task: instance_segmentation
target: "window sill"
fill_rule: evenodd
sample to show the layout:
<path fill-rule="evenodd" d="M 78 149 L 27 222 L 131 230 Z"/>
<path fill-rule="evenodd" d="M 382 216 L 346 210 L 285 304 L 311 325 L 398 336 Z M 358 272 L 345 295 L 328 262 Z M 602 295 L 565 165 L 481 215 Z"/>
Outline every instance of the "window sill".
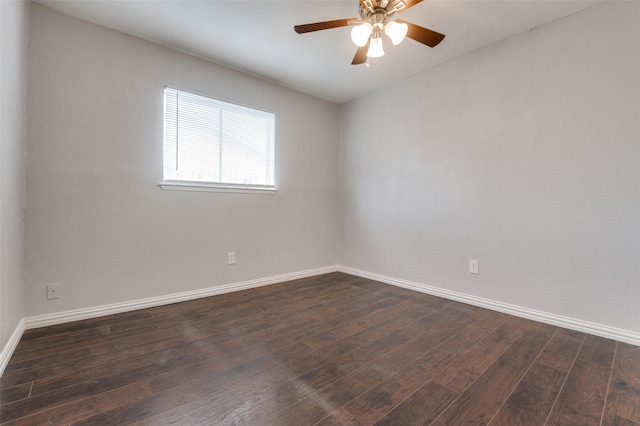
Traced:
<path fill-rule="evenodd" d="M 278 191 L 273 187 L 246 186 L 238 185 L 222 185 L 176 182 L 163 182 L 158 185 L 162 190 L 175 191 L 213 192 L 230 193 L 259 194 L 267 195 L 268 194 L 274 194 Z"/>

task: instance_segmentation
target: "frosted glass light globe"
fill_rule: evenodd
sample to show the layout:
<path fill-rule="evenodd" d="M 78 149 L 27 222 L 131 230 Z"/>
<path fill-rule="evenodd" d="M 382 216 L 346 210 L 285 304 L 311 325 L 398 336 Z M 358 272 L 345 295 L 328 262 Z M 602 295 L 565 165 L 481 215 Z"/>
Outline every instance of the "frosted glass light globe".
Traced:
<path fill-rule="evenodd" d="M 365 22 L 361 24 L 354 26 L 351 31 L 351 36 L 352 40 L 356 46 L 361 47 L 365 46 L 372 31 L 372 26 L 369 22 Z"/>
<path fill-rule="evenodd" d="M 389 21 L 385 27 L 385 33 L 392 41 L 393 45 L 397 45 L 403 41 L 408 31 L 408 25 L 405 23 L 400 23 L 393 21 Z"/>
<path fill-rule="evenodd" d="M 377 58 L 381 57 L 385 54 L 383 48 L 382 44 L 382 40 L 381 36 L 376 38 L 372 38 L 370 42 L 369 48 L 367 54 L 368 58 Z"/>

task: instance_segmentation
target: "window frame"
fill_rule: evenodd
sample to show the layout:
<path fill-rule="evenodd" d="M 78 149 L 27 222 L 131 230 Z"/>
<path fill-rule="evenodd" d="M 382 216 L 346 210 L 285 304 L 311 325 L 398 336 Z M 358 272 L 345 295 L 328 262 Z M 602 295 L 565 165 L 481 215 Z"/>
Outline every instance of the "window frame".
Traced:
<path fill-rule="evenodd" d="M 276 114 L 273 112 L 255 108 L 202 94 L 197 92 L 181 89 L 174 86 L 167 85 L 163 87 L 162 96 L 163 103 L 162 114 L 163 118 L 162 123 L 162 182 L 157 185 L 163 190 L 178 191 L 213 192 L 255 194 L 273 194 L 277 193 L 276 170 Z M 243 109 L 247 109 L 261 113 L 273 115 L 271 149 L 272 185 L 254 184 L 234 183 L 179 180 L 165 180 L 165 152 L 166 100 L 166 89 L 169 89 L 209 99 L 217 103 L 226 104 Z"/>

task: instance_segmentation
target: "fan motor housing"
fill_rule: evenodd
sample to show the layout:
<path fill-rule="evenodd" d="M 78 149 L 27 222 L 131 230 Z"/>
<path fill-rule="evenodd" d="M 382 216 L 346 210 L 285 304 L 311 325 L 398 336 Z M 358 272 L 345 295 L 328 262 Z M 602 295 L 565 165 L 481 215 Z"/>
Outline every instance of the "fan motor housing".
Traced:
<path fill-rule="evenodd" d="M 389 10 L 385 7 L 389 2 L 380 2 L 378 6 L 372 6 L 369 2 L 365 2 L 365 5 L 360 4 L 359 9 L 359 14 L 362 19 L 369 21 L 373 24 L 380 23 L 390 18 L 395 14 L 396 10 L 395 8 Z"/>

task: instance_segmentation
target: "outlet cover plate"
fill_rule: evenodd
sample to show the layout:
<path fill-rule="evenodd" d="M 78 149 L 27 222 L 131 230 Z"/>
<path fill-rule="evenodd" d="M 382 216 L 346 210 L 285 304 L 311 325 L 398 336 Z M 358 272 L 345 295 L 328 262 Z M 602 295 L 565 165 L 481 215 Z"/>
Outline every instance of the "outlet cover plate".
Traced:
<path fill-rule="evenodd" d="M 47 284 L 46 287 L 46 298 L 47 300 L 58 299 L 60 298 L 60 284 L 56 283 L 52 283 L 54 284 Z"/>
<path fill-rule="evenodd" d="M 472 259 L 470 260 L 469 261 L 469 273 L 472 274 L 479 274 L 479 261 L 477 260 Z"/>

